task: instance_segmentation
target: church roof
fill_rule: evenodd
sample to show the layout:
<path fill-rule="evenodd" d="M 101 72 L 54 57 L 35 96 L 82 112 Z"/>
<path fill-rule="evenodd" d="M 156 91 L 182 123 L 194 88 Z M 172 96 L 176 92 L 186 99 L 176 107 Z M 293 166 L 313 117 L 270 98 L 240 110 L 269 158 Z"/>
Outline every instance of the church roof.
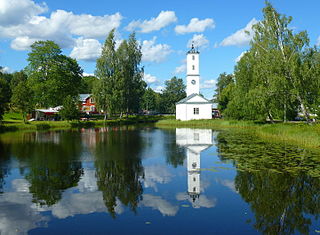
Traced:
<path fill-rule="evenodd" d="M 193 94 L 192 94 L 183 99 L 176 103 L 177 104 L 211 104 L 212 102 L 206 99 L 200 95 L 195 93 Z M 197 96 L 200 97 L 204 100 L 200 102 L 199 101 L 193 102 L 192 103 L 191 99 Z"/>
<path fill-rule="evenodd" d="M 195 48 L 193 42 L 191 48 L 187 53 L 188 54 L 199 54 L 199 51 Z"/>

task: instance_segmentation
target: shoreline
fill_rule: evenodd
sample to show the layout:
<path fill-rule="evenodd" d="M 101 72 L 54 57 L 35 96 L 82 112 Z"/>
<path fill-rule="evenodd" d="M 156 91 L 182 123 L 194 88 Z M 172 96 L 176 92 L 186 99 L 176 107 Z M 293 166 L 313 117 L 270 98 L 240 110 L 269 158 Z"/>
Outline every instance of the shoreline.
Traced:
<path fill-rule="evenodd" d="M 56 130 L 80 128 L 95 128 L 107 126 L 116 126 L 142 124 L 154 124 L 155 127 L 162 128 L 203 128 L 221 130 L 245 131 L 256 136 L 261 138 L 266 141 L 279 142 L 291 144 L 306 148 L 316 149 L 320 151 L 320 124 L 309 125 L 304 123 L 279 123 L 273 124 L 263 123 L 259 123 L 251 121 L 241 121 L 217 119 L 205 120 L 180 121 L 170 118 L 161 116 L 134 116 L 120 119 L 85 121 L 35 121 L 24 124 L 21 120 L 5 120 L 0 127 L 0 134 L 8 132 L 23 131 Z"/>
<path fill-rule="evenodd" d="M 207 128 L 219 130 L 226 130 L 230 129 L 248 132 L 262 138 L 262 139 L 266 141 L 279 142 L 291 144 L 299 146 L 304 148 L 308 148 L 316 150 L 320 150 L 320 124 L 309 125 L 304 123 L 277 123 L 273 124 L 263 123 L 256 123 L 252 121 L 245 121 L 223 120 L 211 119 L 213 120 L 195 120 L 189 121 L 167 120 L 162 120 L 158 121 L 155 125 L 156 127 L 169 128 L 187 127 L 188 128 Z"/>
<path fill-rule="evenodd" d="M 105 120 L 83 121 L 36 121 L 25 123 L 17 121 L 9 121 L 5 120 L 0 127 L 0 133 L 19 131 L 28 131 L 51 130 L 61 129 L 84 128 L 91 128 L 109 126 L 113 126 L 130 125 L 148 123 L 154 123 L 164 118 L 161 116 L 134 116 L 136 117 L 131 117 L 119 119 L 112 119 L 104 121 Z"/>

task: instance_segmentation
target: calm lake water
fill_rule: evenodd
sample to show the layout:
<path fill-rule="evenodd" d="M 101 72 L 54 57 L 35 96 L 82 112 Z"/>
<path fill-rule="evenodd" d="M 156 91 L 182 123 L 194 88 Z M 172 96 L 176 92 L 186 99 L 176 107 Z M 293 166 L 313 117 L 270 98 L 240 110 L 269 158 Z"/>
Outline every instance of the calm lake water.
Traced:
<path fill-rule="evenodd" d="M 195 234 L 320 234 L 320 154 L 289 145 L 264 142 L 253 136 L 237 131 L 216 131 L 208 129 L 160 129 L 149 127 L 115 127 L 109 128 L 67 131 L 8 133 L 0 135 L 0 234 Z"/>

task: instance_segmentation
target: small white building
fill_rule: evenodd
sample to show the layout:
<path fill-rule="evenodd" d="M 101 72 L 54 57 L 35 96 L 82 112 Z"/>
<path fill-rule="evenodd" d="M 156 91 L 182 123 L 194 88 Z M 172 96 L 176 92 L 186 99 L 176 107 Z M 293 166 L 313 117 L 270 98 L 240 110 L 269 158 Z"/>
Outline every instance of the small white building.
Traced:
<path fill-rule="evenodd" d="M 187 82 L 186 89 L 187 97 L 179 101 L 176 105 L 176 119 L 184 121 L 188 120 L 201 119 L 212 119 L 212 102 L 211 102 L 200 95 L 200 84 L 199 61 L 199 53 L 192 44 L 192 48 L 187 53 Z"/>

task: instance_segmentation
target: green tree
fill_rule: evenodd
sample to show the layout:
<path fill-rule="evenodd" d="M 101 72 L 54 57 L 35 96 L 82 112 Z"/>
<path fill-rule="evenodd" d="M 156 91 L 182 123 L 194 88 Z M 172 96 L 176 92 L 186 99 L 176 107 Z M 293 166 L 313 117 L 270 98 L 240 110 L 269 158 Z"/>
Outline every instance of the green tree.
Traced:
<path fill-rule="evenodd" d="M 79 99 L 73 97 L 69 95 L 69 96 L 66 97 L 63 102 L 63 106 L 59 112 L 59 115 L 65 120 L 75 120 L 79 118 Z"/>
<path fill-rule="evenodd" d="M 185 91 L 186 87 L 183 82 L 184 81 L 180 78 L 174 77 L 169 80 L 165 81 L 165 87 L 161 95 L 160 104 L 160 111 L 166 113 L 175 113 L 175 106 L 177 102 L 186 97 L 186 93 Z"/>
<path fill-rule="evenodd" d="M 31 90 L 28 85 L 26 81 L 21 81 L 13 88 L 12 93 L 11 101 L 13 108 L 14 109 L 21 113 L 22 113 L 24 123 L 25 121 L 26 123 L 26 115 L 30 112 L 31 112 L 33 107 L 32 100 L 32 94 Z"/>
<path fill-rule="evenodd" d="M 135 112 L 139 111 L 143 94 L 145 90 L 146 84 L 142 79 L 143 75 L 143 69 L 140 65 L 142 55 L 140 46 L 135 37 L 134 32 L 130 35 L 128 40 L 123 40 L 118 49 L 116 51 L 115 47 L 114 30 L 112 30 L 108 36 L 103 47 L 101 56 L 97 61 L 95 73 L 99 80 L 94 89 L 94 94 L 99 108 L 110 114 L 118 112 L 123 113 Z"/>
<path fill-rule="evenodd" d="M 62 104 L 65 97 L 69 95 L 74 97 L 78 95 L 81 84 L 82 74 L 82 70 L 76 60 L 61 54 L 61 50 L 59 46 L 52 41 L 38 41 L 31 45 L 31 51 L 28 55 L 28 59 L 29 63 L 26 69 L 28 76 L 28 83 L 34 94 L 34 100 L 36 105 L 42 107 L 58 106 Z"/>
<path fill-rule="evenodd" d="M 142 98 L 142 107 L 144 110 L 153 111 L 158 111 L 158 109 L 159 103 L 158 105 L 159 97 L 158 99 L 159 94 L 149 87 L 150 88 L 147 88 Z"/>
<path fill-rule="evenodd" d="M 319 67 L 319 53 L 316 48 L 309 49 L 309 40 L 306 32 L 295 33 L 289 26 L 293 18 L 278 13 L 269 2 L 266 2 L 266 6 L 263 10 L 264 18 L 260 22 L 253 26 L 254 34 L 250 49 L 241 59 L 238 63 L 235 69 L 235 81 L 236 85 L 233 93 L 234 97 L 229 103 L 228 107 L 225 113 L 232 118 L 243 119 L 264 119 L 267 117 L 272 121 L 274 118 L 286 120 L 294 118 L 298 110 L 301 110 L 306 120 L 310 122 L 309 113 L 317 104 L 320 85 L 319 73 L 317 67 Z"/>
<path fill-rule="evenodd" d="M 12 91 L 20 82 L 26 82 L 28 77 L 27 77 L 26 73 L 22 70 L 18 72 L 14 72 L 12 75 L 12 79 L 10 81 L 10 85 Z"/>
<path fill-rule="evenodd" d="M 229 74 L 224 73 L 220 74 L 217 80 L 217 82 L 214 99 L 215 102 L 218 103 L 218 109 L 222 111 L 224 111 L 226 108 L 229 102 L 232 98 L 232 89 L 234 86 L 234 78 L 232 74 Z"/>
<path fill-rule="evenodd" d="M 83 76 L 82 81 L 81 79 L 81 84 L 79 94 L 91 94 L 93 93 L 93 89 L 95 85 L 98 81 L 98 79 L 94 76 Z"/>
<path fill-rule="evenodd" d="M 119 103 L 117 86 L 116 73 L 118 69 L 116 61 L 115 41 L 114 34 L 115 30 L 113 29 L 109 34 L 103 46 L 101 55 L 98 59 L 97 58 L 95 76 L 100 80 L 95 84 L 93 92 L 97 105 L 98 109 L 103 111 L 105 115 L 105 120 L 107 117 L 107 113 L 111 114 L 115 112 Z"/>
<path fill-rule="evenodd" d="M 135 33 L 134 32 L 130 34 L 127 44 L 127 55 L 126 60 L 124 60 L 122 64 L 127 65 L 123 68 L 123 72 L 125 76 L 125 84 L 124 88 L 125 92 L 125 110 L 128 114 L 128 112 L 137 112 L 140 110 L 140 106 L 142 101 L 142 97 L 145 91 L 147 85 L 143 79 L 143 71 L 144 73 L 143 67 L 140 66 L 142 56 L 141 47 L 135 37 Z"/>
<path fill-rule="evenodd" d="M 1 68 L 0 71 L 0 121 L 2 120 L 4 112 L 8 109 L 8 105 L 11 97 L 11 92 L 10 85 L 8 79 L 9 76 L 1 72 Z"/>

